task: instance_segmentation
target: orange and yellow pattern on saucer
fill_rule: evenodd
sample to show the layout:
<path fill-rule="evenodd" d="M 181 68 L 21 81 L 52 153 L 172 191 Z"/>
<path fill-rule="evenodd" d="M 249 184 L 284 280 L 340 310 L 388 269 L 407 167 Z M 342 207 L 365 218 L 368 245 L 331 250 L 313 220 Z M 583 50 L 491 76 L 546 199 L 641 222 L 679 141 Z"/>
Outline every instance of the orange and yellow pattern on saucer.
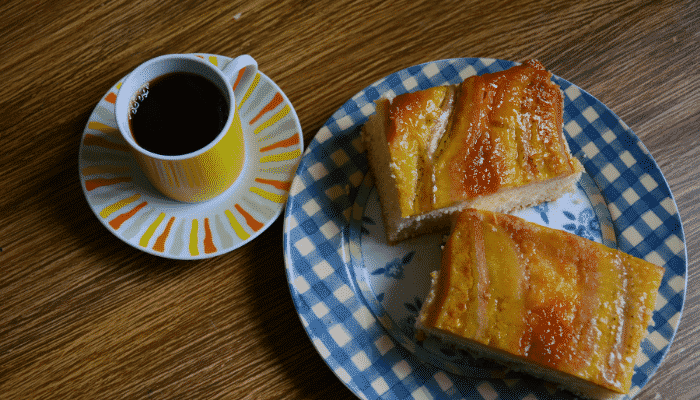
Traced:
<path fill-rule="evenodd" d="M 126 143 L 119 133 L 114 115 L 114 106 L 121 81 L 111 88 L 97 105 L 89 119 L 80 143 L 79 173 L 83 191 L 92 210 L 105 227 L 126 243 L 151 254 L 174 259 L 195 259 L 212 257 L 236 249 L 258 236 L 279 216 L 286 202 L 291 180 L 303 152 L 303 136 L 296 112 L 286 96 L 274 82 L 259 71 L 237 103 L 246 139 L 245 150 L 246 160 L 239 178 L 230 188 L 215 198 L 201 203 L 185 203 L 172 200 L 162 195 L 148 181 L 140 170 Z M 232 58 L 208 54 L 196 54 L 222 68 Z"/>

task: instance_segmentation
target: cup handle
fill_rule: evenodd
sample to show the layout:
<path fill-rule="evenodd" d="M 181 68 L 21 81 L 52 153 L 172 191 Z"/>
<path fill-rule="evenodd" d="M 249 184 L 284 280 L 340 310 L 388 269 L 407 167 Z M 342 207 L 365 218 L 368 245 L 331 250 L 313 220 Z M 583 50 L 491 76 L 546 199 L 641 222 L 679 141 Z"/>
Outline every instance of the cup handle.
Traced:
<path fill-rule="evenodd" d="M 240 97 L 240 91 L 244 83 L 252 81 L 258 70 L 256 61 L 250 55 L 241 55 L 232 60 L 223 70 L 223 72 L 230 84 L 233 85 L 234 94 L 237 98 Z"/>

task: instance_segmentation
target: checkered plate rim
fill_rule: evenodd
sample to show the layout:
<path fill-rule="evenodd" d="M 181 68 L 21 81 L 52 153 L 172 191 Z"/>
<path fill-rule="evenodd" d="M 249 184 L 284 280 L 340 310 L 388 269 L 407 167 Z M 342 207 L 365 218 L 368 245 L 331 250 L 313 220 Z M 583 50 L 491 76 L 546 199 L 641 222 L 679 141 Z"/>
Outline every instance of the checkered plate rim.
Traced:
<path fill-rule="evenodd" d="M 567 395 L 540 381 L 527 379 L 490 379 L 459 377 L 438 369 L 414 357 L 410 344 L 396 342 L 364 303 L 361 293 L 364 282 L 355 280 L 352 273 L 352 259 L 362 258 L 358 245 L 349 239 L 352 221 L 363 217 L 352 215 L 353 204 L 368 168 L 358 129 L 374 111 L 373 101 L 381 97 L 426 89 L 438 85 L 459 83 L 468 76 L 506 69 L 516 64 L 509 61 L 481 58 L 460 58 L 430 62 L 410 67 L 392 74 L 372 84 L 348 100 L 321 128 L 305 152 L 293 181 L 285 213 L 284 238 L 285 263 L 290 291 L 300 319 L 315 348 L 342 382 L 360 398 L 415 399 L 458 398 L 548 399 Z M 601 190 L 612 216 L 618 246 L 621 250 L 664 266 L 666 270 L 649 330 L 636 364 L 630 398 L 637 394 L 655 371 L 668 351 L 681 317 L 685 296 L 687 257 L 683 229 L 675 201 L 666 181 L 651 155 L 634 133 L 609 109 L 585 91 L 560 77 L 554 76 L 553 81 L 560 85 L 565 94 L 564 127 L 571 150 Z"/>

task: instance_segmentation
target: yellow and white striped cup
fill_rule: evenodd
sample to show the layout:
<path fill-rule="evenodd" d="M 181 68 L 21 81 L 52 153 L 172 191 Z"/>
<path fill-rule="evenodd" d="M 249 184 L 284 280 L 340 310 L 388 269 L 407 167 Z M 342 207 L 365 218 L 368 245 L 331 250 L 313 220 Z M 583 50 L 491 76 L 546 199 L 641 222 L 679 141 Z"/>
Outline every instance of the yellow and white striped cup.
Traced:
<path fill-rule="evenodd" d="M 235 96 L 247 82 L 252 81 L 257 73 L 257 62 L 248 55 L 242 55 L 232 60 L 223 70 L 211 63 L 194 55 L 180 54 L 172 54 L 154 58 L 140 65 L 129 74 L 120 87 L 115 104 L 115 114 L 119 131 L 130 147 L 140 168 L 148 179 L 160 192 L 174 200 L 193 203 L 210 199 L 222 193 L 234 183 L 241 172 L 245 161 L 245 140 L 239 114 L 237 110 Z M 176 156 L 160 155 L 145 149 L 136 143 L 129 126 L 129 116 L 131 104 L 146 84 L 161 76 L 174 72 L 186 72 L 200 75 L 216 85 L 226 97 L 229 105 L 229 114 L 223 129 L 210 144 L 194 152 Z"/>

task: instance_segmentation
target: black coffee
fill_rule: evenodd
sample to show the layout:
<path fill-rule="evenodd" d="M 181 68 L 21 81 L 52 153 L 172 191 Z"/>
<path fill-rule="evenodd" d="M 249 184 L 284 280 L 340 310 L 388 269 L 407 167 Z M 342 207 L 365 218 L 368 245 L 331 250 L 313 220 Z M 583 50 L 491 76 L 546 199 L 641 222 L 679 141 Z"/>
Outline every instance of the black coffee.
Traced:
<path fill-rule="evenodd" d="M 138 107 L 129 122 L 131 132 L 138 145 L 156 154 L 173 156 L 186 154 L 199 150 L 212 142 L 223 129 L 229 114 L 229 107 L 224 94 L 216 85 L 205 78 L 192 73 L 174 72 L 159 77 L 148 83 L 147 96 L 139 102 Z"/>

